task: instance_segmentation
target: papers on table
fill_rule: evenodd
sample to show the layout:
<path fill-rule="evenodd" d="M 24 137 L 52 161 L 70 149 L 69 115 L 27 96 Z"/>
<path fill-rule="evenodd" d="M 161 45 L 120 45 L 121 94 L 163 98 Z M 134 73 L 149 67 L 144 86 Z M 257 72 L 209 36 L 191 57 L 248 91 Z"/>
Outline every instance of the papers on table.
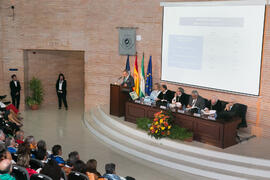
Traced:
<path fill-rule="evenodd" d="M 202 110 L 202 113 L 206 115 L 214 115 L 216 112 L 216 110 L 210 110 L 208 111 Z"/>

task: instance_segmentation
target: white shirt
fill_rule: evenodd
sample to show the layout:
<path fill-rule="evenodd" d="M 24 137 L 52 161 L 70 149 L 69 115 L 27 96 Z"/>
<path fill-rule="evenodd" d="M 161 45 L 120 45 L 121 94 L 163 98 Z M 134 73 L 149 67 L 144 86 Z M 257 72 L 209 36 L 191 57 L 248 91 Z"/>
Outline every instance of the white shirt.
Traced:
<path fill-rule="evenodd" d="M 62 90 L 62 87 L 63 81 L 59 81 L 59 90 Z"/>
<path fill-rule="evenodd" d="M 160 92 L 159 90 L 153 90 L 150 95 L 150 99 L 152 100 L 156 100 Z"/>
<path fill-rule="evenodd" d="M 13 81 L 15 85 L 16 88 L 17 86 L 17 81 Z"/>
<path fill-rule="evenodd" d="M 196 103 L 197 99 L 193 99 L 192 104 L 192 108 L 194 108 Z"/>

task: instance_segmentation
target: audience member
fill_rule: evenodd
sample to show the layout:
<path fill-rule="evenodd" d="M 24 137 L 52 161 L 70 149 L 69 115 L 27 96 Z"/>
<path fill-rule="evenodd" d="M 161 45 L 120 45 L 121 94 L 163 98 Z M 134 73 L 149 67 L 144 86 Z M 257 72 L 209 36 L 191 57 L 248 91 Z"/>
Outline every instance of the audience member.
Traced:
<path fill-rule="evenodd" d="M 0 179 L 3 180 L 16 180 L 15 178 L 10 175 L 10 174 L 12 170 L 12 164 L 10 160 L 8 159 L 3 159 L 5 160 L 1 160 L 0 163 Z"/>
<path fill-rule="evenodd" d="M 30 155 L 31 153 L 30 145 L 26 142 L 25 142 L 21 144 L 19 144 L 17 152 L 17 154 L 26 154 Z"/>
<path fill-rule="evenodd" d="M 60 180 L 61 176 L 61 168 L 55 160 L 51 159 L 44 165 L 44 166 L 40 172 L 42 174 L 46 175 L 50 177 L 54 180 Z"/>
<path fill-rule="evenodd" d="M 9 137 L 7 138 L 6 139 L 5 144 L 9 152 L 12 154 L 17 152 L 16 145 L 15 141 L 13 137 Z"/>
<path fill-rule="evenodd" d="M 105 170 L 106 172 L 103 176 L 103 177 L 108 179 L 109 180 L 121 180 L 121 178 L 117 175 L 116 174 L 115 169 L 116 167 L 114 163 L 110 163 L 105 165 Z"/>
<path fill-rule="evenodd" d="M 0 129 L 0 144 L 5 144 L 5 141 L 6 137 L 3 131 L 3 130 Z"/>
<path fill-rule="evenodd" d="M 79 154 L 77 151 L 72 151 L 74 152 L 70 152 L 68 155 L 68 160 L 66 161 L 66 165 L 63 167 L 62 167 L 68 177 L 69 174 L 72 170 L 73 166 L 76 161 L 80 159 Z"/>
<path fill-rule="evenodd" d="M 35 158 L 39 160 L 43 163 L 46 163 L 47 161 L 47 151 L 43 149 L 38 149 L 35 154 Z"/>
<path fill-rule="evenodd" d="M 34 151 L 36 148 L 37 144 L 35 140 L 34 136 L 27 136 L 25 140 L 25 142 L 29 144 L 30 145 L 30 149 Z"/>
<path fill-rule="evenodd" d="M 34 174 L 38 174 L 37 173 L 35 170 L 31 169 L 29 165 L 30 159 L 30 158 L 29 154 L 19 154 L 18 156 L 17 165 L 21 166 L 22 167 L 26 168 L 27 171 L 30 177 Z"/>
<path fill-rule="evenodd" d="M 155 83 L 153 87 L 153 90 L 150 95 L 150 98 L 152 101 L 156 101 L 160 92 L 161 92 L 160 89 L 160 84 L 159 83 Z"/>
<path fill-rule="evenodd" d="M 85 163 L 81 160 L 76 160 L 78 161 L 75 161 L 73 165 L 73 169 L 72 170 L 76 172 L 80 172 L 81 173 L 86 174 L 87 168 Z"/>
<path fill-rule="evenodd" d="M 61 156 L 62 156 L 62 149 L 61 145 L 54 145 L 52 149 L 52 155 L 49 157 L 55 160 L 58 164 L 62 166 L 65 165 L 65 161 L 64 160 Z"/>
<path fill-rule="evenodd" d="M 89 160 L 88 160 L 86 165 L 87 167 L 87 171 L 86 173 L 89 178 L 89 180 L 98 180 L 98 177 L 102 176 L 101 175 L 97 170 L 97 161 L 95 159 L 91 159 Z"/>
<path fill-rule="evenodd" d="M 24 131 L 22 130 L 20 130 L 16 132 L 15 138 L 16 142 L 18 145 L 23 143 L 24 141 Z"/>

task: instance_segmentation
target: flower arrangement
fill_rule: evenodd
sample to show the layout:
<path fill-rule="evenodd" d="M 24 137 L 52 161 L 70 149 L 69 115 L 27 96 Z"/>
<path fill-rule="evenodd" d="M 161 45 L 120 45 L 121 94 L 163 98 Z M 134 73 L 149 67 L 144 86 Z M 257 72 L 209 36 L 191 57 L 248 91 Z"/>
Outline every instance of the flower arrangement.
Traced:
<path fill-rule="evenodd" d="M 152 123 L 149 129 L 149 134 L 157 139 L 159 139 L 163 137 L 169 136 L 171 134 L 172 122 L 172 118 L 171 114 L 168 113 L 163 111 L 161 111 L 155 114 L 154 113 L 154 118 Z"/>

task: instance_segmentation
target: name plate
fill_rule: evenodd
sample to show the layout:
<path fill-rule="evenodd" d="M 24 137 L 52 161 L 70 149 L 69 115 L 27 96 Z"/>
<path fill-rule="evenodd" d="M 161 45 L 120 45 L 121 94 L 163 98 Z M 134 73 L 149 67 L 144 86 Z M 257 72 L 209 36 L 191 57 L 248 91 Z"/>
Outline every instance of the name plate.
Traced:
<path fill-rule="evenodd" d="M 135 103 L 141 103 L 141 101 L 139 100 L 135 100 Z"/>
<path fill-rule="evenodd" d="M 208 115 L 208 119 L 211 120 L 215 121 L 217 119 L 215 117 L 209 116 Z"/>
<path fill-rule="evenodd" d="M 150 106 L 153 104 L 150 102 L 144 102 L 145 105 Z"/>
<path fill-rule="evenodd" d="M 166 110 L 168 108 L 165 106 L 160 106 L 160 108 Z"/>
<path fill-rule="evenodd" d="M 184 110 L 180 110 L 180 109 L 176 112 L 181 113 L 185 113 L 185 111 Z"/>
<path fill-rule="evenodd" d="M 201 114 L 197 113 L 192 114 L 196 117 L 201 117 Z"/>

